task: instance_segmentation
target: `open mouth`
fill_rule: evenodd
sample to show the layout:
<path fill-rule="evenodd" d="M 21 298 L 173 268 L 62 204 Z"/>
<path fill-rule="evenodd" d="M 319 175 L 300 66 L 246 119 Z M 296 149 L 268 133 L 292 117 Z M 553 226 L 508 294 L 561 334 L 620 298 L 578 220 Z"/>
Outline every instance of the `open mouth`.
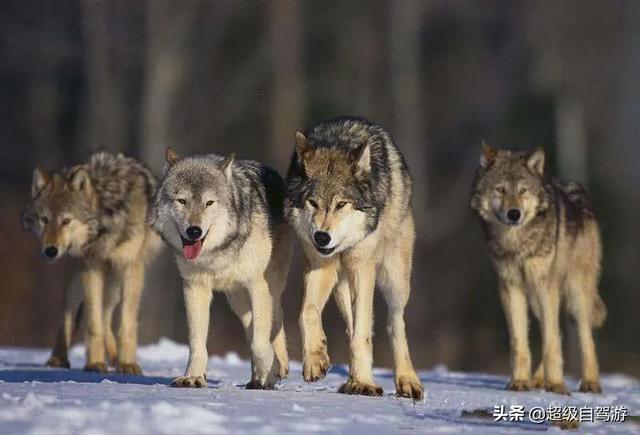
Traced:
<path fill-rule="evenodd" d="M 183 256 L 185 259 L 192 260 L 196 259 L 199 255 L 202 249 L 203 244 L 205 239 L 208 234 L 208 231 L 203 237 L 197 240 L 193 240 L 185 239 L 181 234 L 182 248 Z"/>
<path fill-rule="evenodd" d="M 315 245 L 316 250 L 323 255 L 329 255 L 333 253 L 334 252 L 336 247 L 335 246 L 331 248 L 322 248 Z"/>

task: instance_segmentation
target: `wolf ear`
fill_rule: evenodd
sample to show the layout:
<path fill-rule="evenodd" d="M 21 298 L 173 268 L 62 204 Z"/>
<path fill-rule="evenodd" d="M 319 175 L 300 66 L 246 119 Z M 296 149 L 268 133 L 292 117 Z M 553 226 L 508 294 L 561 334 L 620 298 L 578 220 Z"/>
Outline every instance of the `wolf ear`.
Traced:
<path fill-rule="evenodd" d="M 231 178 L 232 173 L 231 166 L 233 162 L 235 159 L 235 153 L 233 153 L 228 156 L 221 161 L 220 165 L 220 169 L 224 174 L 227 178 Z"/>
<path fill-rule="evenodd" d="M 50 177 L 43 171 L 40 168 L 36 167 L 33 172 L 32 181 L 31 191 L 31 195 L 32 199 L 37 197 L 37 196 L 48 182 Z"/>
<path fill-rule="evenodd" d="M 298 162 L 302 165 L 307 156 L 314 151 L 314 148 L 309 144 L 308 140 L 304 135 L 304 134 L 300 132 L 296 132 L 296 151 L 298 158 Z"/>
<path fill-rule="evenodd" d="M 75 171 L 71 176 L 68 183 L 71 189 L 82 193 L 88 197 L 92 194 L 93 190 L 92 183 L 88 172 L 85 169 L 81 168 Z"/>
<path fill-rule="evenodd" d="M 178 154 L 173 148 L 169 147 L 166 150 L 165 158 L 169 166 L 170 167 L 180 160 L 180 156 Z"/>
<path fill-rule="evenodd" d="M 533 172 L 541 176 L 544 174 L 545 157 L 545 153 L 542 147 L 537 147 L 535 151 L 529 156 L 526 162 L 527 167 Z"/>
<path fill-rule="evenodd" d="M 370 174 L 371 168 L 371 154 L 370 147 L 369 143 L 364 143 L 351 151 L 350 156 L 352 160 L 353 168 L 355 176 L 360 179 L 365 178 Z"/>
<path fill-rule="evenodd" d="M 494 162 L 497 155 L 497 151 L 488 143 L 482 139 L 481 144 L 482 151 L 480 157 L 480 165 L 483 169 L 487 169 Z"/>

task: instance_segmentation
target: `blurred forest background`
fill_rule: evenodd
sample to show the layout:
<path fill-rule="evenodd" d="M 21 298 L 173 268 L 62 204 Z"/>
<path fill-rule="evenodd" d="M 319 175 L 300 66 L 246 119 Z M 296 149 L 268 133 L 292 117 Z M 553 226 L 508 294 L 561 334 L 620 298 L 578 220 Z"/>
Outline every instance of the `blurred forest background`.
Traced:
<path fill-rule="evenodd" d="M 27 201 L 32 169 L 37 164 L 47 169 L 82 161 L 100 147 L 142 158 L 159 176 L 166 145 L 185 153 L 221 152 L 264 161 L 284 174 L 294 142 L 294 132 L 321 120 L 343 114 L 363 115 L 388 128 L 405 154 L 415 179 L 415 205 L 418 231 L 412 295 L 406 316 L 414 362 L 422 369 L 442 363 L 454 369 L 508 372 L 508 334 L 480 225 L 469 210 L 468 201 L 481 138 L 498 145 L 521 147 L 545 146 L 550 170 L 586 184 L 601 219 L 605 253 L 602 293 L 609 309 L 609 319 L 597 336 L 602 369 L 640 375 L 639 279 L 640 239 L 640 1 L 569 1 L 325 0 L 321 1 L 167 0 L 5 0 L 0 3 L 0 266 L 2 277 L 0 305 L 0 345 L 51 346 L 62 314 L 62 281 L 69 264 L 44 265 L 37 242 L 19 229 L 19 212 Z M 186 343 L 186 327 L 180 280 L 172 256 L 166 251 L 149 272 L 141 313 L 141 343 L 154 341 L 163 335 Z M 234 350 L 245 356 L 249 353 L 239 324 L 220 293 L 214 301 L 209 349 L 213 354 Z M 301 359 L 297 320 L 303 292 L 299 264 L 294 265 L 285 297 L 286 325 L 292 357 Z M 332 301 L 324 315 L 332 362 L 348 362 L 344 327 Z M 392 365 L 384 325 L 387 309 L 378 297 L 375 350 L 376 365 Z M 576 374 L 579 363 L 575 332 L 567 321 L 564 336 L 568 371 Z M 535 324 L 531 332 L 537 350 L 538 330 Z"/>

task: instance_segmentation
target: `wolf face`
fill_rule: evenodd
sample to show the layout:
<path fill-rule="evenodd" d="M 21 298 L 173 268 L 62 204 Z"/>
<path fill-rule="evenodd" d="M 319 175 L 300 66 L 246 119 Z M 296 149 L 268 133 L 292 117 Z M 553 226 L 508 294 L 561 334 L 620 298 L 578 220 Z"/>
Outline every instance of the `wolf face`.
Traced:
<path fill-rule="evenodd" d="M 76 256 L 82 255 L 87 243 L 92 240 L 99 234 L 100 226 L 96 214 L 96 199 L 91 179 L 87 171 L 81 168 L 66 174 L 56 173 L 49 175 L 36 167 L 33 174 L 31 194 L 31 202 L 23 213 L 22 218 L 24 228 L 31 231 L 41 240 L 43 257 L 49 261 L 55 261 L 66 253 Z"/>
<path fill-rule="evenodd" d="M 545 154 L 540 147 L 532 153 L 519 152 L 507 150 L 496 150 L 484 142 L 480 160 L 480 165 L 470 206 L 488 223 L 501 224 L 517 227 L 526 225 L 536 216 L 549 207 L 549 199 L 543 183 Z"/>
<path fill-rule="evenodd" d="M 167 149 L 167 166 L 166 177 L 157 193 L 151 213 L 152 219 L 151 224 L 175 247 L 181 249 L 184 259 L 195 260 L 202 251 L 210 251 L 222 245 L 235 228 L 235 215 L 232 211 L 233 199 L 229 183 L 231 182 L 231 165 L 234 159 L 234 154 L 218 161 L 208 157 L 182 159 L 171 149 Z"/>
<path fill-rule="evenodd" d="M 328 257 L 352 247 L 365 237 L 369 231 L 369 217 L 366 212 L 366 201 L 367 183 L 370 170 L 370 145 L 365 143 L 349 151 L 342 149 L 320 147 L 314 148 L 300 132 L 296 136 L 297 144 L 296 151 L 299 162 L 305 173 L 306 181 L 303 190 L 303 207 L 294 210 L 297 223 L 296 228 L 300 236 L 311 241 L 320 256 Z"/>

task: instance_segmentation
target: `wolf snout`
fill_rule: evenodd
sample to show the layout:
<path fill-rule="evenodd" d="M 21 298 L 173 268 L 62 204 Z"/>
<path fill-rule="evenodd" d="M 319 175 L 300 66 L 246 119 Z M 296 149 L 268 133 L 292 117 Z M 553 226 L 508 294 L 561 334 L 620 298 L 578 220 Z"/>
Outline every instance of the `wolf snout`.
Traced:
<path fill-rule="evenodd" d="M 44 248 L 43 253 L 48 259 L 54 259 L 58 256 L 59 252 L 58 248 L 55 246 L 48 246 Z"/>
<path fill-rule="evenodd" d="M 321 231 L 316 231 L 314 234 L 314 240 L 317 246 L 323 247 L 327 246 L 330 242 L 331 241 L 331 237 L 329 233 Z"/>
<path fill-rule="evenodd" d="M 198 226 L 191 226 L 186 229 L 186 233 L 188 237 L 192 240 L 197 240 L 202 234 L 202 229 Z"/>
<path fill-rule="evenodd" d="M 507 213 L 507 218 L 509 222 L 510 223 L 515 224 L 519 223 L 522 215 L 521 211 L 518 209 L 509 209 Z"/>

